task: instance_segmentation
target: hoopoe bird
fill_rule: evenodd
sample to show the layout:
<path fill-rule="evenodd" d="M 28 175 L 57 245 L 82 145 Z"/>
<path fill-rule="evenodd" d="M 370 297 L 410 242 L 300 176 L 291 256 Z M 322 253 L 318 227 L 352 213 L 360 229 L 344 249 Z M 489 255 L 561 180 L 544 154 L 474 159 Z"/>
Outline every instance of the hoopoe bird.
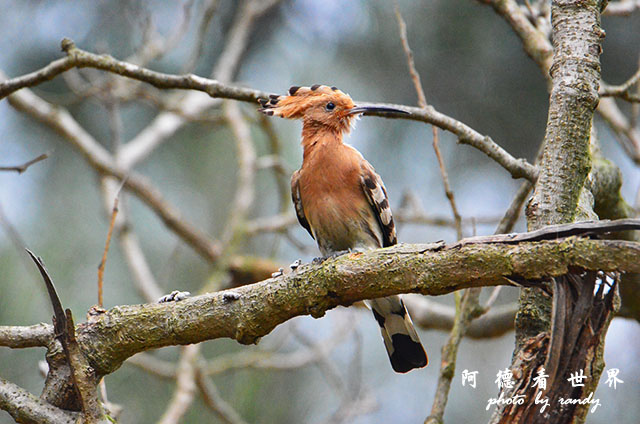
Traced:
<path fill-rule="evenodd" d="M 349 132 L 358 116 L 373 112 L 384 113 L 406 113 L 399 110 L 388 108 L 356 106 L 349 95 L 336 88 L 323 85 L 314 85 L 310 87 L 291 87 L 285 96 L 272 95 L 267 99 L 260 99 L 261 110 L 265 115 L 293 119 L 301 119 L 303 123 L 302 133 L 303 161 L 301 168 L 293 174 L 291 181 L 292 198 L 299 223 L 311 234 L 325 257 L 344 251 L 370 249 L 391 246 L 397 243 L 395 227 L 385 187 L 380 177 L 373 168 L 355 148 L 343 143 L 343 135 Z M 367 303 L 380 327 L 385 346 L 392 366 L 396 372 L 404 373 L 427 365 L 428 359 L 402 300 L 398 295 L 370 300 Z"/>

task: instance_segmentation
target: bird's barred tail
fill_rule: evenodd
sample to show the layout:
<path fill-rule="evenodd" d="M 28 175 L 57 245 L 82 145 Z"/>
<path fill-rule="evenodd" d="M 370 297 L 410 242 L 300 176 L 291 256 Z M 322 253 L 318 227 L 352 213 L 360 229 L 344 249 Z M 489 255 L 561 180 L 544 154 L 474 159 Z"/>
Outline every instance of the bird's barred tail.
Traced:
<path fill-rule="evenodd" d="M 405 373 L 415 368 L 420 368 L 428 365 L 428 358 L 403 302 L 399 296 L 389 296 L 391 297 L 380 298 L 367 301 L 380 327 L 385 346 L 392 366 L 395 372 Z"/>

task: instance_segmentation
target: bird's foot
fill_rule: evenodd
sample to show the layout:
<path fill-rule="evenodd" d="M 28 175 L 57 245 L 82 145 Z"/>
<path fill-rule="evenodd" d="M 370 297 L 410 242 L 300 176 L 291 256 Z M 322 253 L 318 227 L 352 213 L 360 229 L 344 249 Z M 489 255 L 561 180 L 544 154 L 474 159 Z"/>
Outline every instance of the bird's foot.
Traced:
<path fill-rule="evenodd" d="M 312 260 L 312 264 L 317 265 L 321 264 L 327 260 L 336 258 L 345 254 L 351 253 L 353 251 L 350 249 L 346 250 L 344 250 L 335 252 L 325 257 L 319 257 L 315 258 Z"/>

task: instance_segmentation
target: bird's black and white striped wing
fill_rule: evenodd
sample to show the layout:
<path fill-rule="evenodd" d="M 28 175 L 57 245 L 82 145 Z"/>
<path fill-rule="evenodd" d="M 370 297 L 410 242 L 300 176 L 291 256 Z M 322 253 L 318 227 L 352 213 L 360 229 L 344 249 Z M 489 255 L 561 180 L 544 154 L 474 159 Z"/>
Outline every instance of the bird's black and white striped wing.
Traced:
<path fill-rule="evenodd" d="M 299 183 L 299 179 L 300 169 L 292 174 L 291 183 L 291 189 L 292 199 L 297 218 L 301 226 L 305 228 L 314 239 L 315 239 L 314 235 L 312 231 L 309 223 L 305 216 L 301 198 L 300 194 Z"/>
<path fill-rule="evenodd" d="M 400 296 L 389 296 L 384 298 L 373 299 L 366 302 L 370 307 L 379 325 L 388 355 L 393 368 L 397 372 L 404 373 L 416 368 L 420 368 L 428 365 L 428 358 L 408 313 Z M 382 231 L 383 239 L 383 247 L 391 246 L 397 243 L 396 231 L 385 187 L 380 177 L 369 163 L 364 161 L 362 165 L 361 185 L 378 223 Z"/>
<path fill-rule="evenodd" d="M 397 242 L 395 226 L 386 190 L 383 181 L 368 162 L 363 160 L 361 176 L 361 185 L 381 229 L 383 236 L 383 247 L 394 246 Z"/>

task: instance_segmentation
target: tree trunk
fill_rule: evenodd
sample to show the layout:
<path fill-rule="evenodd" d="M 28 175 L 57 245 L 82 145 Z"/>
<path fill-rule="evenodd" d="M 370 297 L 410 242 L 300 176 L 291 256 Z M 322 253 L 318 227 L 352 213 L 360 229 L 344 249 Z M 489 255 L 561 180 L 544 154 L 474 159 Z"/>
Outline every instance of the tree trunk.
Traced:
<path fill-rule="evenodd" d="M 604 365 L 602 356 L 604 340 L 614 305 L 615 289 L 605 295 L 603 284 L 594 296 L 594 287 L 603 278 L 602 274 L 575 269 L 568 274 L 550 281 L 553 297 L 538 289 L 522 289 L 520 307 L 516 319 L 516 343 L 511 368 L 516 383 L 512 389 L 505 389 L 502 395 L 506 398 L 523 394 L 526 401 L 521 405 L 500 406 L 492 418 L 491 423 L 518 423 L 549 422 L 558 423 L 583 422 L 591 405 L 560 404 L 558 399 L 585 399 L 595 390 Z M 585 183 L 591 168 L 590 138 L 593 115 L 599 99 L 600 63 L 601 43 L 604 33 L 600 26 L 600 14 L 606 2 L 597 1 L 555 0 L 552 5 L 553 61 L 550 71 L 552 86 L 543 155 L 535 190 L 526 211 L 529 230 L 535 230 L 548 225 L 598 218 L 593 211 L 593 196 Z M 533 380 L 543 368 L 549 377 L 546 389 L 534 386 Z M 568 377 L 582 369 L 586 376 L 583 386 L 574 387 Z M 536 396 L 540 399 L 548 399 L 549 406 L 542 411 L 543 404 L 534 403 Z"/>

